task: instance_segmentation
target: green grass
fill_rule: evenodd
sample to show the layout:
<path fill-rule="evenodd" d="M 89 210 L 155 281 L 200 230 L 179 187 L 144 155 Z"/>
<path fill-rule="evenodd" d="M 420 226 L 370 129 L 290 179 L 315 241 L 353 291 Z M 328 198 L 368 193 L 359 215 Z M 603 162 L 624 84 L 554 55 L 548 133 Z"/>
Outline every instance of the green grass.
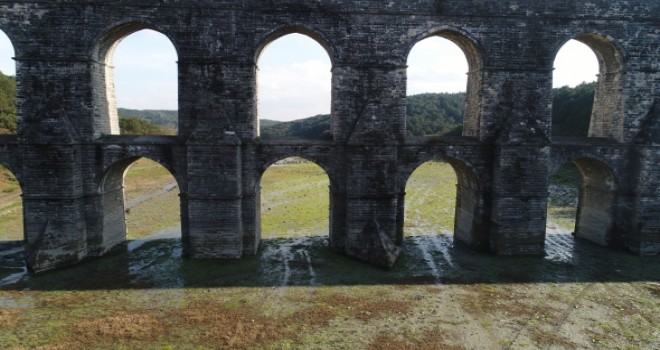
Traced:
<path fill-rule="evenodd" d="M 0 193 L 12 193 L 18 191 L 20 191 L 20 187 L 18 182 L 14 175 L 4 166 L 0 165 Z"/>
<path fill-rule="evenodd" d="M 125 203 L 129 204 L 154 195 L 161 194 L 154 198 L 130 208 L 126 214 L 127 238 L 132 239 L 143 238 L 161 230 L 176 227 L 180 224 L 180 204 L 178 187 L 166 192 L 162 192 L 165 186 L 176 183 L 176 181 L 166 168 L 155 162 L 145 158 L 141 158 L 130 166 L 125 175 L 124 184 Z"/>
<path fill-rule="evenodd" d="M 264 174 L 261 181 L 262 203 L 262 235 L 266 238 L 290 237 L 302 234 L 327 236 L 329 224 L 329 179 L 321 168 L 311 162 L 297 162 L 271 166 Z M 449 163 L 427 162 L 419 167 L 410 177 L 406 186 L 405 221 L 405 236 L 433 233 L 453 232 L 456 189 L 456 176 Z M 126 214 L 128 239 L 134 239 L 148 236 L 153 232 L 177 226 L 180 222 L 180 207 L 177 188 L 131 209 Z M 129 167 L 125 177 L 125 201 L 129 203 L 162 191 L 164 186 L 177 182 L 164 167 L 148 159 L 142 158 Z M 20 189 L 16 180 L 6 169 L 0 167 L 0 193 L 8 193 L 3 198 L 0 194 L 0 240 L 19 240 L 23 238 L 22 206 L 19 195 Z M 568 206 L 552 205 L 552 197 L 548 212 L 550 221 L 559 226 L 571 229 L 575 226 L 576 208 Z M 579 174 L 575 168 L 562 168 L 553 181 L 556 185 L 573 186 L 579 179 Z"/>
<path fill-rule="evenodd" d="M 155 162 L 145 158 L 141 158 L 130 166 L 124 177 L 124 184 L 125 202 L 130 203 L 136 200 L 160 191 L 166 186 L 177 182 L 166 168 Z"/>
<path fill-rule="evenodd" d="M 321 236 L 329 234 L 329 179 L 325 172 L 318 166 L 310 162 L 302 162 L 286 164 L 276 164 L 270 167 L 263 175 L 261 181 L 261 208 L 262 238 L 278 238 L 304 235 Z"/>
<path fill-rule="evenodd" d="M 577 209 L 575 207 L 565 206 L 554 206 L 550 205 L 548 209 L 548 218 L 550 222 L 558 226 L 568 230 L 574 230 L 576 221 L 576 213 Z"/>
<path fill-rule="evenodd" d="M 20 195 L 20 186 L 14 175 L 7 169 L 0 165 L 0 241 L 15 240 L 19 240 L 23 239 L 23 220 L 22 203 Z"/>
<path fill-rule="evenodd" d="M 276 238 L 298 236 L 302 233 L 309 235 L 327 235 L 329 222 L 329 179 L 320 167 L 310 162 L 299 162 L 271 166 L 264 174 L 261 183 L 262 205 L 262 234 L 264 238 Z M 411 176 L 406 187 L 405 235 L 433 234 L 453 230 L 457 177 L 448 163 L 428 162 L 419 167 Z"/>
<path fill-rule="evenodd" d="M 428 162 L 423 164 L 413 172 L 406 185 L 406 194 L 404 226 L 404 235 L 412 235 L 431 234 L 445 232 L 452 232 L 454 227 L 454 217 L 457 179 L 454 171 L 448 163 Z"/>
<path fill-rule="evenodd" d="M 548 207 L 548 217 L 549 225 L 555 225 L 568 230 L 574 230 L 576 221 L 577 211 L 577 199 L 579 191 L 579 187 L 581 180 L 581 176 L 577 168 L 574 165 L 570 164 L 561 168 L 554 177 L 550 178 L 550 184 L 558 190 L 554 192 L 551 190 Z"/>

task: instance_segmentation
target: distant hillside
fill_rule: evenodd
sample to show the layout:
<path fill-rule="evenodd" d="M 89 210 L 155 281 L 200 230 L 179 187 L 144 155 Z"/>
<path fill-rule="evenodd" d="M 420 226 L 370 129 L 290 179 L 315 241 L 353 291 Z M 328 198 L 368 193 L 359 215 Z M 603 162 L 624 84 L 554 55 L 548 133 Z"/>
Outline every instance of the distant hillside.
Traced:
<path fill-rule="evenodd" d="M 260 136 L 267 139 L 270 138 L 291 137 L 321 139 L 331 139 L 330 128 L 330 115 L 319 115 L 311 117 L 287 122 L 281 122 L 267 126 L 262 123 L 261 124 Z"/>
<path fill-rule="evenodd" d="M 436 94 L 428 93 L 407 97 L 407 131 L 409 136 L 460 134 L 465 95 L 461 93 L 446 93 Z M 595 83 L 577 85 L 575 88 L 564 87 L 553 90 L 553 136 L 586 136 L 592 111 Z M 176 134 L 178 122 L 178 111 L 166 110 L 139 110 L 119 108 L 118 113 L 122 120 L 121 124 L 122 134 Z M 313 117 L 287 122 L 280 122 L 266 119 L 260 120 L 262 138 L 292 137 L 323 139 L 330 139 L 330 115 L 318 115 Z M 11 134 L 16 132 L 16 120 L 15 95 L 16 85 L 14 77 L 5 75 L 0 72 L 0 134 Z"/>
<path fill-rule="evenodd" d="M 443 135 L 460 131 L 464 101 L 464 93 L 444 94 L 433 94 L 429 93 L 411 96 L 407 97 L 407 130 L 409 135 Z M 266 139 L 270 138 L 289 137 L 320 139 L 331 139 L 330 128 L 330 115 L 318 115 L 313 117 L 275 124 L 268 124 L 261 120 L 261 137 Z"/>
<path fill-rule="evenodd" d="M 407 97 L 407 132 L 409 136 L 440 135 L 460 135 L 461 132 L 465 93 L 427 93 Z M 553 90 L 553 136 L 562 136 L 583 137 L 587 135 L 592 110 L 595 87 L 595 83 L 577 85 L 575 88 L 565 87 Z M 261 138 L 289 137 L 314 138 L 319 139 L 330 137 L 330 118 L 327 114 L 318 116 L 271 125 L 267 125 L 262 119 Z"/>
<path fill-rule="evenodd" d="M 118 114 L 120 117 L 131 118 L 131 117 L 140 119 L 151 123 L 160 126 L 168 127 L 177 129 L 178 125 L 178 110 L 138 110 L 122 108 L 118 108 Z"/>
<path fill-rule="evenodd" d="M 282 123 L 281 121 L 272 120 L 268 119 L 260 119 L 259 124 L 260 122 L 260 126 L 264 127 L 271 126 Z"/>
<path fill-rule="evenodd" d="M 119 122 L 120 134 L 125 135 L 176 135 L 176 129 L 166 126 L 162 126 L 154 124 L 148 121 L 143 120 L 136 117 L 120 117 Z"/>

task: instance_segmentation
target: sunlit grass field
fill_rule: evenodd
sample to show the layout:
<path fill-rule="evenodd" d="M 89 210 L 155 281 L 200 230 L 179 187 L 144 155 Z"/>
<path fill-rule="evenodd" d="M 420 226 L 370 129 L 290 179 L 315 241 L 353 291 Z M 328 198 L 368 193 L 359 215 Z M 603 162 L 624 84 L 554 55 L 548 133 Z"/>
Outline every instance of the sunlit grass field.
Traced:
<path fill-rule="evenodd" d="M 278 238 L 305 235 L 317 236 L 328 235 L 329 225 L 329 179 L 323 169 L 313 163 L 297 159 L 288 162 L 274 164 L 263 175 L 260 183 L 262 195 L 261 202 L 261 208 L 262 238 Z"/>
<path fill-rule="evenodd" d="M 448 163 L 432 162 L 423 163 L 411 176 L 406 185 L 406 194 L 404 226 L 404 235 L 439 233 L 452 233 L 454 226 L 454 214 L 456 202 L 456 191 L 457 179 L 454 171 Z"/>
<path fill-rule="evenodd" d="M 329 222 L 329 180 L 324 171 L 314 163 L 298 160 L 273 165 L 265 172 L 261 181 L 262 193 L 262 233 L 264 237 L 296 236 L 295 230 L 314 235 L 327 235 Z M 125 177 L 125 198 L 127 226 L 127 238 L 134 239 L 145 237 L 162 230 L 179 226 L 180 205 L 176 180 L 164 167 L 148 159 L 141 159 L 129 167 Z M 419 167 L 409 179 L 406 188 L 406 199 L 405 234 L 412 235 L 427 232 L 449 233 L 453 232 L 457 176 L 448 163 L 428 162 Z M 22 211 L 18 181 L 5 169 L 0 167 L 0 240 L 21 240 L 23 228 Z M 575 217 L 575 207 L 550 198 L 556 204 L 549 207 L 550 222 L 568 229 L 573 229 Z M 557 185 L 573 186 L 565 180 L 573 174 L 558 176 Z"/>
<path fill-rule="evenodd" d="M 14 175 L 10 173 L 7 169 L 0 165 L 0 241 L 22 240 L 23 224 L 23 215 L 21 198 L 20 196 L 21 192 L 19 184 Z"/>
<path fill-rule="evenodd" d="M 180 208 L 179 191 L 175 178 L 162 166 L 151 160 L 142 158 L 130 166 L 125 176 L 125 199 L 127 231 L 127 239 L 136 239 L 143 238 L 166 229 L 180 226 Z"/>

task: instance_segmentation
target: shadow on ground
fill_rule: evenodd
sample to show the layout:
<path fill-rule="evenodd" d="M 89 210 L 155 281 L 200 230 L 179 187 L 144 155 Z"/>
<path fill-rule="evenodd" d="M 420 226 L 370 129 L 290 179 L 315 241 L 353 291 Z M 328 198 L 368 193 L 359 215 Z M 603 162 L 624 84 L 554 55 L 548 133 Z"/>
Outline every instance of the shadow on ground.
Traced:
<path fill-rule="evenodd" d="M 389 270 L 374 267 L 330 251 L 326 237 L 300 237 L 264 240 L 258 255 L 238 260 L 221 261 L 188 260 L 181 257 L 181 239 L 169 237 L 153 237 L 146 240 L 132 241 L 121 251 L 105 257 L 67 268 L 36 275 L 28 274 L 22 262 L 22 251 L 19 244 L 6 244 L 0 256 L 0 290 L 97 290 L 160 288 L 258 287 L 404 284 L 405 285 L 491 283 L 496 284 L 519 283 L 546 283 L 660 281 L 660 256 L 642 257 L 576 240 L 569 234 L 549 234 L 546 243 L 546 257 L 508 257 L 479 253 L 453 244 L 451 235 L 435 235 L 406 237 L 404 244 L 404 253 L 394 268 Z"/>

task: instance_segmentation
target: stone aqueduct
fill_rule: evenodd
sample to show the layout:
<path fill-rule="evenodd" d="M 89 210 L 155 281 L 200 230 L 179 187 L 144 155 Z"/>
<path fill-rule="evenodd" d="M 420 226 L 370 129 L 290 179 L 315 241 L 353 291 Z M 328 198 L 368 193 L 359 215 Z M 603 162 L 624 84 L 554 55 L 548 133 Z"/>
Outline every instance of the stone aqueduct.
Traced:
<path fill-rule="evenodd" d="M 458 181 L 454 239 L 476 249 L 499 254 L 543 254 L 549 177 L 563 164 L 573 161 L 583 173 L 576 236 L 605 245 L 624 247 L 638 254 L 660 253 L 660 3 L 655 0 L 534 1 L 442 0 L 385 1 L 381 0 L 120 0 L 0 1 L 0 27 L 14 44 L 17 73 L 18 135 L 0 137 L 0 161 L 16 175 L 22 187 L 28 268 L 38 272 L 102 255 L 125 241 L 123 171 L 140 156 L 156 160 L 170 171 L 179 183 L 184 256 L 192 258 L 237 258 L 255 253 L 260 241 L 259 178 L 268 165 L 284 157 L 301 156 L 318 163 L 330 177 L 330 248 L 376 264 L 392 265 L 402 242 L 405 181 L 419 164 L 432 159 L 445 159 L 456 169 Z M 332 141 L 259 140 L 256 110 L 256 59 L 266 44 L 293 31 L 310 36 L 325 48 L 332 61 Z M 164 33 L 177 49 L 179 77 L 179 132 L 176 137 L 119 136 L 109 58 L 118 40 L 145 27 Z M 468 87 L 463 137 L 450 138 L 409 138 L 405 134 L 406 62 L 409 50 L 419 41 L 433 35 L 445 37 L 461 47 L 469 62 Z M 572 38 L 591 46 L 601 65 L 588 138 L 557 139 L 551 136 L 551 99 L 553 62 L 559 47 Z"/>

